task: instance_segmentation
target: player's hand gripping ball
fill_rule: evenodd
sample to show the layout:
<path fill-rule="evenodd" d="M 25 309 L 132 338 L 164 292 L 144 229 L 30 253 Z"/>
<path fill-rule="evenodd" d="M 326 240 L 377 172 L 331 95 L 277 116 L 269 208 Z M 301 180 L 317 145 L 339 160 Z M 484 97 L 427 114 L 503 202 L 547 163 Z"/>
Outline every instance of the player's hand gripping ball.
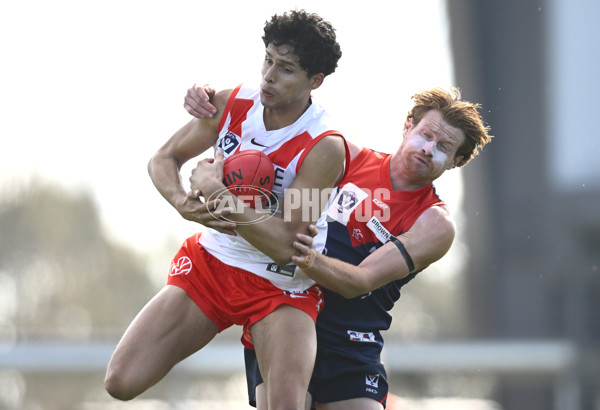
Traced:
<path fill-rule="evenodd" d="M 223 171 L 223 182 L 228 188 L 230 192 L 237 196 L 250 206 L 254 208 L 257 205 L 263 206 L 269 201 L 274 182 L 274 168 L 273 164 L 266 154 L 257 150 L 244 150 L 232 155 L 225 159 Z"/>

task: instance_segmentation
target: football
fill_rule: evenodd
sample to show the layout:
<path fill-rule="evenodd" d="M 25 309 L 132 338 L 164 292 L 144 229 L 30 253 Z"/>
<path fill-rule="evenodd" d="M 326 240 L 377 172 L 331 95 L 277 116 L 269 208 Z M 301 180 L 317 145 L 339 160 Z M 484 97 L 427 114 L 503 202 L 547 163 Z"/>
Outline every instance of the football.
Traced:
<path fill-rule="evenodd" d="M 273 164 L 266 154 L 257 150 L 244 150 L 232 155 L 225 159 L 223 171 L 223 182 L 228 188 L 230 192 L 239 197 L 250 206 L 254 208 L 256 204 L 264 204 L 269 201 L 274 182 L 274 168 Z"/>

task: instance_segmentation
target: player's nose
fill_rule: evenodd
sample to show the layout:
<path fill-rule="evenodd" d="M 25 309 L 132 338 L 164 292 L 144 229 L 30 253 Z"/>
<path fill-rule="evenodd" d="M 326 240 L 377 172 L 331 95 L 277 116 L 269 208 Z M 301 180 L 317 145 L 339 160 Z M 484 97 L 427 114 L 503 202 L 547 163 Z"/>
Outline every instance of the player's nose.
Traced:
<path fill-rule="evenodd" d="M 423 153 L 427 154 L 428 155 L 432 155 L 433 152 L 435 147 L 435 141 L 429 141 L 425 143 L 422 148 Z"/>
<path fill-rule="evenodd" d="M 274 81 L 275 73 L 275 65 L 273 65 L 269 67 L 264 71 L 263 78 L 266 82 L 272 82 Z"/>

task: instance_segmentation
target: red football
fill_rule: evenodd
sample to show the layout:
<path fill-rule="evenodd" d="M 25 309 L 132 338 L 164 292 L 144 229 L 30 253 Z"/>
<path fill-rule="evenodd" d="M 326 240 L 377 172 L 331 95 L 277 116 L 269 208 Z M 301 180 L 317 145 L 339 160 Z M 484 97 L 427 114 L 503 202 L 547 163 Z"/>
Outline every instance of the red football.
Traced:
<path fill-rule="evenodd" d="M 223 182 L 234 195 L 243 197 L 244 202 L 253 207 L 258 203 L 264 203 L 269 199 L 274 183 L 274 168 L 273 164 L 266 154 L 257 150 L 244 150 L 230 156 L 224 160 Z"/>

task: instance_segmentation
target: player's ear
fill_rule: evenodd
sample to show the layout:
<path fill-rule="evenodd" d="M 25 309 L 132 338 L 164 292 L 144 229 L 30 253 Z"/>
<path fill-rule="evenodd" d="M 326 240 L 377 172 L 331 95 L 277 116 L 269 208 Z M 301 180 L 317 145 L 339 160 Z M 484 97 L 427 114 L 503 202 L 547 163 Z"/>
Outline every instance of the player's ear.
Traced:
<path fill-rule="evenodd" d="M 405 123 L 403 132 L 403 136 L 405 137 L 410 129 L 412 128 L 413 124 L 413 118 L 409 118 Z"/>
<path fill-rule="evenodd" d="M 314 75 L 311 77 L 311 90 L 314 90 L 320 87 L 322 84 L 324 80 L 324 76 L 325 77 L 323 73 L 319 73 Z"/>
<path fill-rule="evenodd" d="M 465 156 L 460 155 L 455 157 L 454 158 L 452 162 L 448 168 L 448 169 L 452 169 L 456 167 L 463 161 L 464 157 Z"/>

